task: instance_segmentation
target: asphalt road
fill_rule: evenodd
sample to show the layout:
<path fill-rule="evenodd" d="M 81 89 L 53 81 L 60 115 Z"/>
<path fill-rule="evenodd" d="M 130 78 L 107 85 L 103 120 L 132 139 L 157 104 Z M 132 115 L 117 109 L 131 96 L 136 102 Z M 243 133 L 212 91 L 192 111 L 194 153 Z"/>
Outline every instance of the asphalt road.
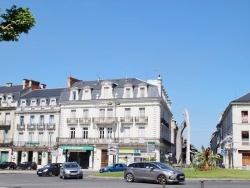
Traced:
<path fill-rule="evenodd" d="M 76 188 L 80 187 L 89 188 L 118 188 L 116 187 L 123 188 L 162 188 L 163 186 L 156 183 L 146 183 L 142 182 L 130 183 L 126 182 L 122 179 L 96 178 L 91 178 L 87 176 L 94 172 L 88 171 L 84 171 L 84 179 L 70 179 L 64 180 L 54 176 L 52 177 L 38 177 L 34 171 L 28 172 L 14 172 L 4 173 L 0 170 L 0 188 L 51 188 L 49 187 L 58 188 Z M 214 181 L 204 181 L 204 188 L 238 188 L 236 187 L 245 188 L 249 188 L 250 181 Z M 166 188 L 201 188 L 201 183 L 197 180 L 186 180 L 186 182 L 181 184 L 175 185 L 166 185 Z"/>

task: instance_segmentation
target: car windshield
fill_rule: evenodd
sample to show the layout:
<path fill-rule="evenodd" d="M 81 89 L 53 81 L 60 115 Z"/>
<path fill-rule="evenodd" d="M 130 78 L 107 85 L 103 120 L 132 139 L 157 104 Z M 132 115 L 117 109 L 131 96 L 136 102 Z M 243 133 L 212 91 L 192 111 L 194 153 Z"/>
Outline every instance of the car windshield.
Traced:
<path fill-rule="evenodd" d="M 44 168 L 48 168 L 52 166 L 51 164 L 48 164 L 44 166 Z"/>
<path fill-rule="evenodd" d="M 154 164 L 158 166 L 162 169 L 166 169 L 171 170 L 174 169 L 168 166 L 163 163 L 159 162 L 151 162 Z"/>
<path fill-rule="evenodd" d="M 70 163 L 72 164 L 65 164 L 65 168 L 75 168 L 79 167 L 78 164 L 74 163 Z"/>

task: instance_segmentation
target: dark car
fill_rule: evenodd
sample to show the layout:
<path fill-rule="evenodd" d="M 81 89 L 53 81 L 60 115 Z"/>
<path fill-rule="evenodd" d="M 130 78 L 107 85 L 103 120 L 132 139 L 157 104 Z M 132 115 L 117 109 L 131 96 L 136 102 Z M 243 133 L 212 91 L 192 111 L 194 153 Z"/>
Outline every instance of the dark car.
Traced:
<path fill-rule="evenodd" d="M 126 164 L 120 163 L 117 163 L 113 164 L 109 166 L 102 168 L 98 171 L 101 173 L 106 172 L 111 172 L 124 171 L 127 166 Z"/>
<path fill-rule="evenodd" d="M 33 170 L 31 169 L 36 170 L 37 169 L 37 165 L 36 162 L 23 162 L 19 164 L 16 168 L 16 169 L 21 170 L 21 169 L 24 170 L 24 169 Z"/>
<path fill-rule="evenodd" d="M 166 183 L 176 183 L 185 182 L 185 176 L 183 172 L 181 171 L 168 166 L 166 164 L 159 162 L 136 162 L 138 163 L 134 163 L 130 164 L 125 170 L 124 173 L 124 177 L 127 182 L 140 181 L 153 181 L 157 182 L 161 184 Z"/>
<path fill-rule="evenodd" d="M 4 162 L 0 163 L 0 169 L 16 169 L 17 166 L 15 162 Z"/>
<path fill-rule="evenodd" d="M 60 169 L 60 178 L 64 179 L 71 178 L 76 178 L 81 179 L 83 178 L 83 174 L 81 168 L 77 162 L 65 162 Z"/>
<path fill-rule="evenodd" d="M 37 175 L 39 176 L 43 176 L 43 175 L 47 176 L 51 176 L 53 175 L 58 176 L 60 172 L 60 168 L 62 165 L 62 163 L 51 163 L 46 165 L 42 168 L 39 168 L 37 171 Z"/>

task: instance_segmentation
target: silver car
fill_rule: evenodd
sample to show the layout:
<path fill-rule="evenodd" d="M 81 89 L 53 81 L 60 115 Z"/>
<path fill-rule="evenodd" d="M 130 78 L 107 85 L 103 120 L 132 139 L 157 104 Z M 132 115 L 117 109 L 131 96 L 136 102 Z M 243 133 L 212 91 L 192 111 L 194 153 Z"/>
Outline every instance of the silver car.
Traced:
<path fill-rule="evenodd" d="M 170 167 L 160 162 L 136 162 L 138 163 L 134 163 L 130 164 L 125 170 L 124 173 L 124 177 L 127 182 L 140 181 L 155 181 L 161 184 L 166 183 L 176 183 L 185 182 L 185 176 L 183 172 L 179 170 Z"/>
<path fill-rule="evenodd" d="M 83 174 L 81 168 L 78 164 L 79 163 L 73 162 L 67 162 L 63 163 L 63 164 L 60 169 L 60 178 L 66 179 L 69 178 L 77 178 L 81 179 L 83 178 Z"/>

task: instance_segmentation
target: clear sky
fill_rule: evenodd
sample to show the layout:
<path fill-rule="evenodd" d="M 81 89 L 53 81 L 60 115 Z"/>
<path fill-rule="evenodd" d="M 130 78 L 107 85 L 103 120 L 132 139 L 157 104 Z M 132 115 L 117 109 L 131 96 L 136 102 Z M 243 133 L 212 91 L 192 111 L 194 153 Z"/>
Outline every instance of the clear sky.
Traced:
<path fill-rule="evenodd" d="M 144 80 L 157 78 L 160 73 L 164 86 L 172 102 L 172 111 L 179 126 L 184 119 L 182 112 L 185 107 L 189 112 L 191 123 L 191 141 L 200 151 L 201 145 L 208 146 L 212 132 L 216 130 L 216 126 L 222 113 L 231 101 L 248 93 L 250 88 L 250 0 L 211 0 L 207 1 L 193 0 L 88 0 L 44 0 L 40 1 L 28 0 L 0 0 L 0 6 L 2 13 L 13 5 L 30 8 L 38 22 L 28 35 L 21 35 L 19 42 L 0 42 L 0 85 L 4 85 L 8 82 L 21 85 L 24 78 L 36 80 L 46 84 L 48 88 L 66 87 L 67 77 L 71 75 L 82 80 L 94 80 L 98 78 L 105 79 L 133 77 Z"/>

